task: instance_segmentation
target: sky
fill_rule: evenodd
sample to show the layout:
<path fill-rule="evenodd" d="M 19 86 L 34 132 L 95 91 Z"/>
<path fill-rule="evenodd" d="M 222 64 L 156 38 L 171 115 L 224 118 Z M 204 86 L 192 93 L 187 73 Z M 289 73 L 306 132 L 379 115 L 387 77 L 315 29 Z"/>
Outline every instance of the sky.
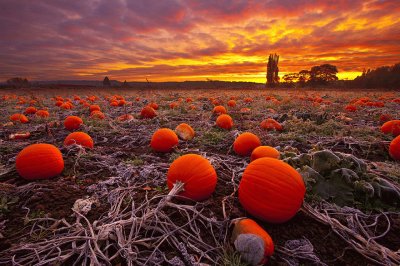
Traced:
<path fill-rule="evenodd" d="M 0 0 L 0 82 L 16 76 L 26 77 L 30 80 L 102 80 L 105 76 L 122 81 L 152 81 L 217 80 L 265 82 L 266 61 L 270 53 L 280 54 L 279 68 L 281 77 L 286 73 L 298 71 L 322 64 L 332 64 L 337 66 L 339 79 L 352 79 L 361 73 L 364 68 L 374 68 L 400 62 L 400 0 L 320 0 L 162 0 Z"/>

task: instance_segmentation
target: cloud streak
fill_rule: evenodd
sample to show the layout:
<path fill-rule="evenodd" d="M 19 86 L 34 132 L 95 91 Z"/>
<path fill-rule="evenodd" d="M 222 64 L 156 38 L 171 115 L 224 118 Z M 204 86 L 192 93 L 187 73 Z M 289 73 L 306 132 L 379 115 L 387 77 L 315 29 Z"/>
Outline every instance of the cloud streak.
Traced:
<path fill-rule="evenodd" d="M 123 0 L 108 1 L 104 0 L 70 1 L 62 0 L 2 0 L 0 6 L 0 81 L 16 76 L 27 77 L 32 80 L 55 79 L 101 79 L 106 75 L 119 80 L 142 81 L 147 77 L 154 81 L 179 80 L 201 80 L 210 79 L 264 81 L 266 59 L 269 53 L 281 54 L 280 68 L 282 72 L 298 71 L 318 64 L 329 63 L 337 65 L 344 78 L 347 73 L 361 72 L 363 68 L 370 68 L 397 63 L 400 57 L 400 20 L 398 16 L 400 9 L 397 0 L 339 1 L 271 0 L 267 1 L 245 0 L 220 1 L 202 0 L 170 0 L 166 1 L 150 0 L 127 1 Z"/>

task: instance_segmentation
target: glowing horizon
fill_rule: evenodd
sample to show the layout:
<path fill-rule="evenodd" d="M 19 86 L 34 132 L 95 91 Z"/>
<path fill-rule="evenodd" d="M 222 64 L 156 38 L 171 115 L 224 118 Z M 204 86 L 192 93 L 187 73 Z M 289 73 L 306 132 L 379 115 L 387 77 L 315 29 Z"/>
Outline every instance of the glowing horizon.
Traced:
<path fill-rule="evenodd" d="M 0 81 L 17 76 L 26 77 L 30 80 L 71 80 L 75 79 L 101 80 L 106 76 L 114 80 L 125 81 L 174 81 L 197 80 L 250 81 L 264 83 L 267 57 L 272 52 L 280 55 L 279 69 L 281 78 L 285 73 L 296 72 L 316 65 L 329 64 L 337 65 L 339 79 L 353 79 L 365 69 L 398 63 L 400 57 L 400 6 L 396 0 L 314 1 L 275 0 L 265 1 L 245 0 L 221 1 L 172 0 L 164 1 L 149 0 L 125 1 L 90 0 L 77 2 L 39 0 L 32 2 L 24 0 L 5 0 L 0 3 L 0 31 L 2 38 L 0 42 Z"/>

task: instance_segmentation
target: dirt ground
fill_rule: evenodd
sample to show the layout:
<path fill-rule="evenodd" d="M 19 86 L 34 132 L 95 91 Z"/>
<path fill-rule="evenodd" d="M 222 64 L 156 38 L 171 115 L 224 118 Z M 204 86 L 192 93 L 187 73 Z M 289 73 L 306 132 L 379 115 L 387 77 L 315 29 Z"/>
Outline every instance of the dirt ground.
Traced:
<path fill-rule="evenodd" d="M 395 119 L 400 119 L 400 104 L 392 101 L 400 97 L 400 92 L 358 91 L 343 92 L 335 91 L 292 91 L 228 90 L 193 90 L 65 89 L 61 91 L 45 89 L 23 89 L 17 92 L 10 90 L 0 91 L 0 215 L 0 264 L 70 264 L 110 263 L 114 265 L 128 265 L 129 260 L 135 265 L 197 265 L 201 263 L 221 266 L 230 255 L 223 252 L 230 249 L 231 220 L 240 217 L 251 217 L 241 206 L 237 197 L 237 188 L 242 174 L 250 159 L 236 155 L 231 148 L 238 133 L 249 131 L 259 136 L 263 145 L 275 146 L 286 161 L 290 162 L 290 157 L 325 150 L 349 154 L 365 163 L 367 169 L 359 175 L 369 180 L 379 177 L 393 185 L 392 193 L 399 193 L 400 165 L 388 156 L 388 148 L 393 136 L 380 133 L 380 115 L 389 114 Z M 282 224 L 271 224 L 255 219 L 271 236 L 275 245 L 275 253 L 266 264 L 273 265 L 325 264 L 330 265 L 395 265 L 400 245 L 400 200 L 387 201 L 383 196 L 342 204 L 323 198 L 311 188 L 307 192 L 304 206 L 292 220 Z M 211 198 L 199 203 L 174 199 L 167 204 L 164 200 L 169 191 L 166 187 L 166 173 L 173 160 L 187 153 L 201 154 L 211 161 L 218 175 L 217 187 Z M 15 157 L 26 146 L 34 143 L 49 143 L 58 147 L 63 155 L 65 166 L 61 175 L 50 180 L 26 181 L 19 176 L 15 169 Z M 183 141 L 170 153 L 156 153 L 148 146 L 152 135 L 158 128 L 164 127 L 173 129 L 180 123 L 189 123 L 197 133 L 192 141 Z M 63 120 L 70 115 L 78 115 L 85 121 L 81 129 L 93 138 L 95 146 L 94 150 L 85 150 L 77 146 L 63 147 L 63 141 L 70 132 L 63 127 Z M 31 99 L 35 99 L 37 109 L 49 109 L 50 117 L 44 120 L 28 114 L 29 124 L 9 123 L 9 116 L 25 110 Z M 226 107 L 234 121 L 235 127 L 229 131 L 216 128 L 213 100 Z M 98 104 L 107 117 L 101 121 L 92 119 L 88 108 L 81 105 L 73 96 L 77 95 L 82 99 L 95 94 L 98 98 L 92 104 Z M 351 100 L 367 97 L 372 101 L 384 102 L 384 107 L 360 105 L 355 113 L 344 110 Z M 158 117 L 151 119 L 140 119 L 140 110 L 151 101 L 159 104 Z M 72 210 L 77 199 L 93 199 L 90 212 L 81 216 Z M 265 118 L 273 118 L 282 123 L 284 131 L 264 131 L 259 125 Z M 52 98 L 57 95 L 71 99 L 74 106 L 71 110 L 59 109 Z M 129 104 L 122 107 L 112 107 L 105 96 L 122 95 Z M 10 134 L 29 130 L 31 137 L 25 140 L 10 140 Z M 136 117 L 130 122 L 119 122 L 115 119 L 126 112 Z M 235 108 L 227 108 L 227 102 L 233 96 L 238 104 Z M 178 101 L 178 107 L 172 110 L 169 105 Z M 294 164 L 294 168 L 303 169 L 305 165 Z M 272 95 L 278 102 L 265 99 Z M 197 108 L 191 111 L 190 104 Z"/>

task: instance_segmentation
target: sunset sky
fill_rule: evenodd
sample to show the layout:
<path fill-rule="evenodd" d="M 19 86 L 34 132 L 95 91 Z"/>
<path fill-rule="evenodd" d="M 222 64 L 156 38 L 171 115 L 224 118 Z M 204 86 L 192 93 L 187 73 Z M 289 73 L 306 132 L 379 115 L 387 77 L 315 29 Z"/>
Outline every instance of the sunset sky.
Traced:
<path fill-rule="evenodd" d="M 111 79 L 134 81 L 176 81 L 216 79 L 220 80 L 265 82 L 266 61 L 270 53 L 277 53 L 281 56 L 279 64 L 280 74 L 308 69 L 312 66 L 327 63 L 337 65 L 340 78 L 354 79 L 364 68 L 374 68 L 384 65 L 392 65 L 400 61 L 400 0 L 380 1 L 342 0 L 270 0 L 254 1 L 231 0 L 83 0 L 0 0 L 0 82 L 16 76 L 26 77 L 30 80 L 57 80 L 61 79 L 100 80 L 107 76 Z"/>

